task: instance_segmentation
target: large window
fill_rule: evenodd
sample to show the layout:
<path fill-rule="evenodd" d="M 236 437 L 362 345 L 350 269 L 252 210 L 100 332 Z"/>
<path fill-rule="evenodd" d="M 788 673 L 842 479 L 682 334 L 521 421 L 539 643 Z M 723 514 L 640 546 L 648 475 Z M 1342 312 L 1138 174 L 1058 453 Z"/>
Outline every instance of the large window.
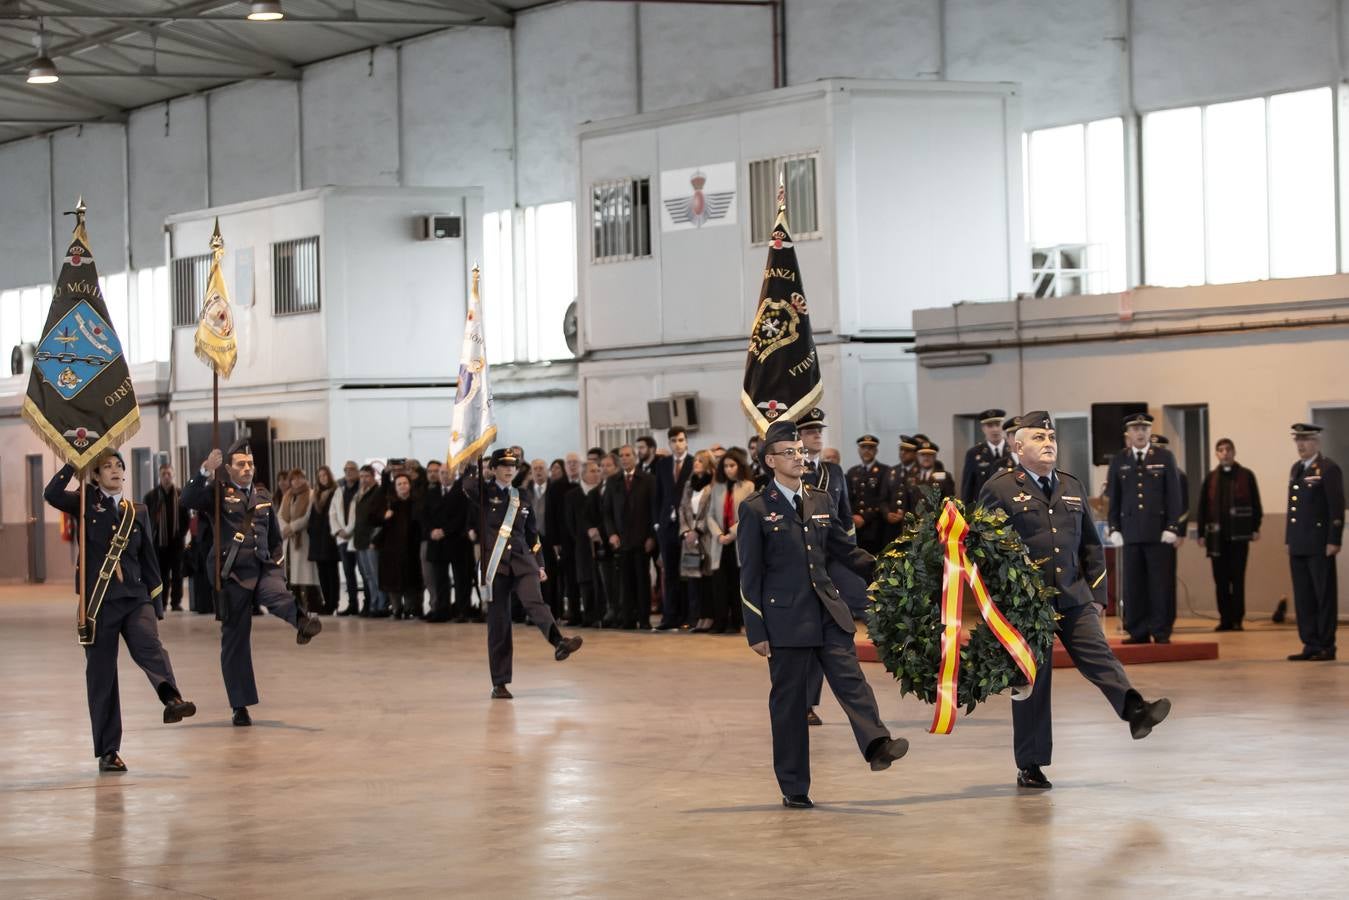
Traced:
<path fill-rule="evenodd" d="M 567 310 L 576 297 L 576 214 L 573 202 L 563 202 L 489 213 L 483 217 L 484 251 L 481 291 L 489 362 L 521 362 L 572 358 L 563 331 Z"/>
<path fill-rule="evenodd" d="M 1175 286 L 1329 274 L 1336 270 L 1332 96 L 1329 87 L 1262 98 L 1150 113 L 1143 120 L 1143 164 L 1144 281 L 1152 285 Z"/>
<path fill-rule="evenodd" d="M 272 244 L 273 316 L 279 316 L 315 312 L 320 310 L 320 282 L 319 237 L 309 237 Z"/>
<path fill-rule="evenodd" d="M 1097 293 L 1124 290 L 1127 286 L 1127 255 L 1125 217 L 1125 172 L 1123 122 L 1119 117 L 1082 124 L 1032 131 L 1025 142 L 1025 163 L 1027 232 L 1031 246 L 1037 294 Z"/>

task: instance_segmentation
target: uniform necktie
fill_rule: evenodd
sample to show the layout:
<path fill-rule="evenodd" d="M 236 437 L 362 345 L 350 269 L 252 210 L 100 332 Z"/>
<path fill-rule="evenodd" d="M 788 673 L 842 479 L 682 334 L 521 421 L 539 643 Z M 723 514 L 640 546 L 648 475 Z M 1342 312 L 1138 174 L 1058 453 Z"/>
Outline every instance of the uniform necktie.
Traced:
<path fill-rule="evenodd" d="M 1048 476 L 1042 476 L 1038 479 L 1043 492 L 1047 498 L 1052 495 L 1052 479 Z"/>
<path fill-rule="evenodd" d="M 1136 457 L 1138 464 L 1142 465 L 1144 461 L 1144 451 L 1139 451 L 1136 453 Z"/>
<path fill-rule="evenodd" d="M 795 509 L 798 520 L 803 521 L 804 520 L 802 499 L 800 494 L 798 494 L 793 497 L 793 505 Z"/>

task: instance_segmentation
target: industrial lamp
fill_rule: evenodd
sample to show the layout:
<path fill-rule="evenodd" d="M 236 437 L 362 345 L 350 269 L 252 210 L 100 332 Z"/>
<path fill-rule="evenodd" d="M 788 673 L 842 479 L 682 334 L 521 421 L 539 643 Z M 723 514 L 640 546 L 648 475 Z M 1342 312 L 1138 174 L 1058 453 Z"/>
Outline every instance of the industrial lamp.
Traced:
<path fill-rule="evenodd" d="M 252 21 L 276 21 L 285 18 L 280 0 L 259 0 L 250 4 L 250 11 L 246 19 Z"/>
<path fill-rule="evenodd" d="M 27 78 L 27 84 L 51 84 L 59 81 L 59 74 L 55 64 L 48 54 L 47 39 L 41 23 L 39 23 L 39 30 L 32 40 L 37 50 L 37 55 L 30 65 Z"/>

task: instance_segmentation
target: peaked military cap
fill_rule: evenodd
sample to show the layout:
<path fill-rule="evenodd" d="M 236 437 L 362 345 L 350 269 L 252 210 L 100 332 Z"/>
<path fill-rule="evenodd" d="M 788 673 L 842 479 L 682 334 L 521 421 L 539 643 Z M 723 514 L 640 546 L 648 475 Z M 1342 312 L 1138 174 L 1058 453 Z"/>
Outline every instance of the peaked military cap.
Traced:
<path fill-rule="evenodd" d="M 1052 418 L 1047 411 L 1039 410 L 1025 413 L 1017 418 L 1017 428 L 1027 428 L 1053 430 L 1054 426 Z"/>
<path fill-rule="evenodd" d="M 797 425 L 789 420 L 780 419 L 770 424 L 760 445 L 759 452 L 759 463 L 764 465 L 770 447 L 777 442 L 793 442 L 799 439 L 799 434 Z"/>
<path fill-rule="evenodd" d="M 869 434 L 864 434 L 855 441 L 858 446 L 866 445 L 879 446 L 879 440 L 875 435 Z"/>
<path fill-rule="evenodd" d="M 1307 423 L 1297 423 L 1291 426 L 1291 433 L 1293 437 L 1318 437 L 1323 430 L 1323 426 Z"/>
<path fill-rule="evenodd" d="M 995 408 L 986 410 L 979 414 L 981 424 L 1000 424 L 1007 415 L 1005 410 Z"/>
<path fill-rule="evenodd" d="M 1164 435 L 1156 434 L 1150 435 L 1150 443 L 1155 446 L 1169 446 L 1169 438 Z"/>
<path fill-rule="evenodd" d="M 235 454 L 244 454 L 252 456 L 253 454 L 247 438 L 240 438 L 231 444 L 226 451 L 224 455 L 225 462 L 227 465 Z"/>
<path fill-rule="evenodd" d="M 1004 431 L 1009 432 L 1013 432 L 1021 427 L 1021 417 L 1014 415 L 1004 420 L 1002 424 Z"/>
<path fill-rule="evenodd" d="M 1123 423 L 1126 428 L 1135 425 L 1151 425 L 1154 421 L 1154 417 L 1146 412 L 1132 413 L 1124 417 Z"/>
<path fill-rule="evenodd" d="M 825 414 L 822 409 L 815 407 L 803 414 L 800 420 L 797 424 L 798 430 L 810 427 L 826 427 Z"/>
<path fill-rule="evenodd" d="M 916 450 L 917 448 L 914 437 L 910 435 L 901 434 L 899 438 L 899 448 L 907 450 Z"/>
<path fill-rule="evenodd" d="M 916 448 L 918 453 L 930 453 L 935 454 L 939 451 L 939 447 L 929 439 L 916 437 Z"/>
<path fill-rule="evenodd" d="M 494 468 L 499 465 L 515 466 L 519 464 L 519 460 L 509 448 L 500 448 L 492 452 L 489 465 Z"/>

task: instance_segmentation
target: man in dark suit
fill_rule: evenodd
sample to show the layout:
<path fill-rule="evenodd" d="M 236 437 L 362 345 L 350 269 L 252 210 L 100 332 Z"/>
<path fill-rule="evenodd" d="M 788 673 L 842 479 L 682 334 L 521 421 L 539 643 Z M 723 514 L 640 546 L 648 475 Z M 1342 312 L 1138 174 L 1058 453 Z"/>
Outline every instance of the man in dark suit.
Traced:
<path fill-rule="evenodd" d="M 887 476 L 889 467 L 876 461 L 879 439 L 873 434 L 863 434 L 856 442 L 860 463 L 847 472 L 848 491 L 858 546 L 874 555 L 883 549 L 886 530 L 883 484 Z"/>
<path fill-rule="evenodd" d="M 1285 537 L 1290 562 L 1298 629 L 1303 646 L 1301 651 L 1287 657 L 1292 661 L 1333 661 L 1336 657 L 1336 631 L 1338 614 L 1336 557 L 1341 550 L 1346 506 L 1342 472 L 1339 465 L 1321 454 L 1321 426 L 1299 422 L 1291 427 L 1299 458 L 1290 471 L 1288 510 Z"/>
<path fill-rule="evenodd" d="M 177 687 L 170 661 L 158 635 L 156 617 L 163 618 L 162 583 L 147 509 L 123 497 L 126 464 L 116 449 L 107 449 L 96 458 L 90 470 L 92 483 L 86 488 L 83 509 L 79 492 L 64 490 L 75 471 L 69 464 L 59 470 L 43 491 L 46 503 L 84 523 L 86 570 L 76 573 L 77 585 L 83 577 L 87 627 L 93 627 L 93 642 L 85 644 L 87 697 L 95 754 L 99 761 L 99 772 L 127 772 L 119 754 L 122 735 L 117 660 L 120 635 L 134 661 L 145 673 L 164 707 L 163 722 L 171 725 L 195 714 L 195 705 L 183 699 Z"/>
<path fill-rule="evenodd" d="M 1176 546 L 1183 535 L 1181 518 L 1185 510 L 1175 458 L 1168 449 L 1151 445 L 1152 415 L 1140 412 L 1125 417 L 1127 446 L 1111 460 L 1107 477 L 1108 516 L 1112 543 L 1123 548 L 1124 625 L 1129 634 L 1126 643 L 1169 643 L 1176 612 Z"/>
<path fill-rule="evenodd" d="M 660 549 L 662 573 L 662 619 L 656 627 L 656 631 L 670 631 L 693 623 L 686 621 L 689 611 L 687 584 L 679 575 L 680 559 L 682 550 L 677 517 L 684 486 L 692 474 L 693 458 L 689 452 L 686 431 L 681 427 L 675 426 L 668 429 L 667 434 L 670 455 L 657 457 L 652 467 L 656 488 L 656 534 Z"/>
<path fill-rule="evenodd" d="M 559 478 L 551 478 L 545 490 L 546 500 L 544 530 L 544 540 L 550 547 L 557 575 L 554 591 L 556 614 L 567 625 L 579 625 L 581 620 L 577 587 L 574 539 L 569 529 L 567 513 L 567 496 L 578 488 L 569 471 L 580 463 L 575 454 L 570 454 L 564 465 L 565 474 Z M 579 468 L 576 474 L 579 480 Z"/>
<path fill-rule="evenodd" d="M 654 523 L 652 517 L 655 501 L 654 477 L 638 472 L 636 455 L 632 445 L 625 445 L 619 449 L 620 472 L 609 479 L 603 502 L 605 528 L 611 550 L 615 552 L 619 586 L 619 600 L 615 617 L 617 626 L 626 629 L 650 630 L 650 586 L 647 556 L 656 546 Z"/>
<path fill-rule="evenodd" d="M 1211 563 L 1220 620 L 1214 631 L 1244 630 L 1245 596 L 1245 576 L 1250 543 L 1259 540 L 1263 513 L 1257 481 L 1253 472 L 1237 463 L 1234 442 L 1228 438 L 1220 438 L 1215 447 L 1219 464 L 1206 477 L 1200 491 L 1196 521 L 1199 534 Z"/>
<path fill-rule="evenodd" d="M 467 492 L 470 486 L 476 491 L 476 479 L 468 473 L 476 470 L 477 463 L 464 465 L 446 495 L 446 503 L 443 512 L 453 584 L 454 599 L 451 614 L 455 622 L 482 621 L 482 613 L 472 609 L 473 591 L 478 582 L 479 567 L 475 564 L 474 543 L 467 535 L 477 524 L 470 518 L 474 513 L 474 507 Z"/>
<path fill-rule="evenodd" d="M 179 492 L 175 485 L 173 468 L 168 463 L 159 467 L 159 484 L 144 496 L 144 501 L 151 523 L 160 572 L 168 595 L 170 609 L 179 612 L 182 608 L 184 540 L 188 527 L 188 514 L 182 506 Z"/>
<path fill-rule="evenodd" d="M 1089 494 L 1074 476 L 1057 468 L 1057 436 L 1048 412 L 1036 411 L 1021 416 L 1014 438 L 1021 463 L 1017 469 L 998 472 L 984 486 L 976 502 L 990 510 L 1001 509 L 1025 543 L 1031 559 L 1047 560 L 1039 569 L 1047 585 L 1057 591 L 1053 601 L 1057 615 L 1056 632 L 1079 672 L 1101 690 L 1119 717 L 1129 723 L 1133 739 L 1145 738 L 1169 713 L 1171 704 L 1165 697 L 1149 703 L 1133 688 L 1106 641 L 1099 618 L 1106 604 L 1104 551 L 1088 506 Z M 1019 699 L 1015 688 L 1013 705 L 1014 747 L 1019 787 L 1044 790 L 1053 787 L 1041 770 L 1051 762 L 1052 746 L 1051 703 L 1052 658 L 1038 661 L 1036 679 L 1029 697 Z"/>
<path fill-rule="evenodd" d="M 651 435 L 641 435 L 636 440 L 634 448 L 637 454 L 637 470 L 645 474 L 653 474 L 653 468 L 658 458 L 656 441 Z"/>
<path fill-rule="evenodd" d="M 618 624 L 621 591 L 617 557 L 618 551 L 611 545 L 606 517 L 607 499 L 612 479 L 621 471 L 618 457 L 610 452 L 600 456 L 600 480 L 597 488 L 586 497 L 587 516 L 596 530 L 594 550 L 596 573 L 596 601 L 594 614 L 587 614 L 587 623 L 593 627 L 613 627 Z"/>
<path fill-rule="evenodd" d="M 443 623 L 451 621 L 450 575 L 451 551 L 451 512 L 450 497 L 453 487 L 450 469 L 436 466 L 435 480 L 431 481 L 431 468 L 428 464 L 428 485 L 423 497 L 419 512 L 421 533 L 425 536 L 424 546 L 427 566 L 431 578 L 427 585 L 431 590 L 431 608 L 426 617 L 427 622 Z"/>
<path fill-rule="evenodd" d="M 281 532 L 271 496 L 265 487 L 254 485 L 254 458 L 246 440 L 239 440 L 229 448 L 226 456 L 214 448 L 183 492 L 183 505 L 207 516 L 213 515 L 219 493 L 222 535 L 212 536 L 220 542 L 221 582 L 217 603 L 217 616 L 221 621 L 221 667 L 235 726 L 244 727 L 252 725 L 248 707 L 259 703 L 251 653 L 251 631 L 254 606 L 259 604 L 297 630 L 296 644 L 307 644 L 323 628 L 319 616 L 300 611 L 286 583 L 280 560 L 283 555 Z M 215 546 L 207 548 L 206 556 L 214 579 Z M 227 459 L 225 481 L 214 477 Z"/>
<path fill-rule="evenodd" d="M 930 489 L 935 486 L 938 490 L 940 499 L 944 500 L 955 496 L 955 482 L 938 456 L 939 446 L 922 434 L 913 436 L 917 450 L 918 470 L 909 491 L 908 504 L 907 508 L 921 515 L 921 507 L 925 507 Z"/>
<path fill-rule="evenodd" d="M 1011 451 L 1003 429 L 1006 412 L 1000 409 L 988 409 L 980 414 L 980 423 L 985 439 L 971 447 L 966 453 L 962 474 L 960 497 L 967 509 L 975 502 L 984 483 L 1001 469 L 1012 468 Z"/>
<path fill-rule="evenodd" d="M 908 741 L 892 737 L 880 718 L 874 694 L 861 670 L 856 651 L 852 614 L 828 574 L 830 559 L 836 559 L 869 582 L 876 562 L 845 530 L 828 496 L 802 483 L 804 452 L 794 423 L 780 420 L 769 426 L 761 450 L 761 461 L 772 478 L 764 490 L 752 493 L 740 506 L 736 544 L 741 568 L 741 592 L 748 643 L 755 652 L 767 658 L 772 686 L 769 699 L 775 772 L 786 808 L 810 808 L 809 730 L 806 719 L 809 675 L 813 661 L 821 666 L 837 699 L 849 718 L 858 747 L 874 772 L 885 769 L 907 752 Z"/>
<path fill-rule="evenodd" d="M 600 546 L 602 516 L 597 502 L 591 503 L 592 494 L 598 500 L 600 480 L 600 468 L 597 462 L 587 461 L 581 465 L 581 481 L 564 494 L 565 528 L 568 539 L 567 555 L 575 588 L 575 605 L 569 614 L 570 625 L 596 625 L 602 615 L 597 606 L 597 576 L 595 555 Z"/>
<path fill-rule="evenodd" d="M 532 621 L 554 648 L 554 660 L 563 661 L 580 648 L 583 638 L 562 636 L 549 608 L 542 598 L 539 582 L 546 577 L 541 550 L 541 539 L 536 527 L 537 517 L 525 493 L 513 485 L 519 460 L 507 448 L 493 451 L 490 465 L 495 479 L 483 488 L 485 512 L 474 509 L 470 518 L 473 522 L 484 521 L 489 542 L 487 570 L 491 586 L 487 611 L 489 666 L 493 687 L 491 699 L 513 699 L 508 687 L 513 674 L 513 646 L 510 604 L 512 596 L 518 597 Z M 477 541 L 477 530 L 470 530 L 469 539 Z"/>

